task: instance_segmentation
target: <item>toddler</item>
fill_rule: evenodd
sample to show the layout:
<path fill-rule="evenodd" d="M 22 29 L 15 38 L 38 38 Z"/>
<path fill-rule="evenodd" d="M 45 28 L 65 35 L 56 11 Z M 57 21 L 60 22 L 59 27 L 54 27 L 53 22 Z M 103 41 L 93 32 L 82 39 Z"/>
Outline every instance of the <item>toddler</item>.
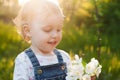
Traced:
<path fill-rule="evenodd" d="M 58 45 L 62 38 L 62 27 L 64 19 L 64 16 L 62 11 L 57 1 L 55 0 L 32 0 L 28 2 L 27 2 L 21 9 L 18 15 L 14 20 L 14 22 L 19 32 L 23 38 L 23 39 L 29 43 L 30 43 L 30 47 L 26 49 L 17 56 L 15 60 L 15 66 L 14 71 L 13 80 L 66 80 L 65 77 L 66 77 L 67 67 L 70 63 L 70 59 L 69 55 L 65 51 L 57 49 L 56 48 L 57 44 Z"/>

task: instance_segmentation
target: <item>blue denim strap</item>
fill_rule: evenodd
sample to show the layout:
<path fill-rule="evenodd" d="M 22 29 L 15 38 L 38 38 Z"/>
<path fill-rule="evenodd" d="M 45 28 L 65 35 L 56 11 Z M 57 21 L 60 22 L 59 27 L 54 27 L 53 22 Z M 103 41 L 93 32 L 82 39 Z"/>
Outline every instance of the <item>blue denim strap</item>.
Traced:
<path fill-rule="evenodd" d="M 29 48 L 25 50 L 25 52 L 29 58 L 33 66 L 33 67 L 40 66 L 39 62 L 34 53 L 31 49 L 32 48 Z"/>
<path fill-rule="evenodd" d="M 34 70 L 35 80 L 37 80 L 37 73 L 35 72 L 35 68 L 39 66 L 40 66 L 39 62 L 31 48 L 29 48 L 25 50 L 26 55 L 28 56 L 33 66 Z"/>
<path fill-rule="evenodd" d="M 54 49 L 54 53 L 57 55 L 58 61 L 59 63 L 63 63 L 63 59 L 61 53 L 56 49 Z"/>

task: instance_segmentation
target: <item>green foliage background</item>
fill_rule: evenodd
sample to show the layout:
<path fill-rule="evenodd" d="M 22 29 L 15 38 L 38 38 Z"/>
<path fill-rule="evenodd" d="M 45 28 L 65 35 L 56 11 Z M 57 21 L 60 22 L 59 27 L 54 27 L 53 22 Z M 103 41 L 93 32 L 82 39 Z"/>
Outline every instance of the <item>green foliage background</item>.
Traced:
<path fill-rule="evenodd" d="M 96 4 L 97 6 L 98 11 L 97 12 L 95 8 L 95 4 L 94 0 L 68 0 L 66 3 L 64 0 L 60 0 L 61 2 L 61 6 L 63 7 L 64 13 L 66 16 L 64 24 L 63 34 L 63 38 L 61 42 L 57 47 L 66 51 L 73 57 L 74 54 L 78 54 L 81 58 L 82 57 L 85 62 L 87 62 L 93 57 L 100 59 L 100 63 L 102 66 L 102 74 L 101 74 L 99 79 L 97 80 L 120 80 L 120 41 L 120 30 L 119 24 L 120 20 L 120 0 L 97 0 Z M 4 6 L 2 0 L 0 0 L 0 80 L 12 80 L 13 77 L 14 61 L 15 58 L 18 54 L 29 46 L 29 44 L 25 43 L 17 33 L 14 24 L 13 25 L 12 20 L 16 15 L 17 10 L 18 12 L 19 7 L 13 7 L 17 5 L 16 4 L 12 7 L 8 6 Z M 98 55 L 98 48 L 99 50 L 98 43 L 98 38 L 100 32 L 100 39 L 101 37 L 100 44 L 100 55 Z M 16 2 L 16 0 L 12 1 Z"/>

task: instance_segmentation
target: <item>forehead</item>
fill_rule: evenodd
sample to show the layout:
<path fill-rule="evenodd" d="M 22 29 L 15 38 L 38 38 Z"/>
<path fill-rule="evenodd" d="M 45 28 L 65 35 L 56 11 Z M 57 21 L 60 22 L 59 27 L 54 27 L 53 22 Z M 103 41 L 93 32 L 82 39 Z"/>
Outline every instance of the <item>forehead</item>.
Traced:
<path fill-rule="evenodd" d="M 44 18 L 40 17 L 42 16 L 40 15 L 37 16 L 37 14 L 35 18 L 34 18 L 32 23 L 35 25 L 40 26 L 50 25 L 53 26 L 62 26 L 63 24 L 64 18 L 60 15 L 53 14 L 53 15 L 48 16 Z"/>

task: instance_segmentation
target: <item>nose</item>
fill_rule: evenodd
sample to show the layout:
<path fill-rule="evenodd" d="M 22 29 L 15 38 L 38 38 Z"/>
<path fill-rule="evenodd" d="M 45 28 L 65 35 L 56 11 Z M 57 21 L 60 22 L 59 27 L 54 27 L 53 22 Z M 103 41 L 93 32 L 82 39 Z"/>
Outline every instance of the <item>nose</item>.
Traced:
<path fill-rule="evenodd" d="M 51 34 L 52 39 L 53 38 L 56 38 L 58 34 L 57 31 L 53 31 Z"/>

